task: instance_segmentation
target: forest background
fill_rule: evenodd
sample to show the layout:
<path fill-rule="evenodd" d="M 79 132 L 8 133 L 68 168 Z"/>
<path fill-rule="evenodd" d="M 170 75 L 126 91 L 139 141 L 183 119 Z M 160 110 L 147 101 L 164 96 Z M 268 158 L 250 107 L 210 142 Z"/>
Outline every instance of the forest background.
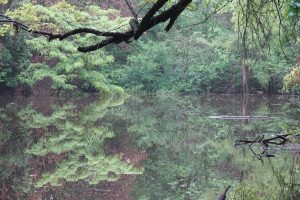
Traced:
<path fill-rule="evenodd" d="M 1 91 L 43 92 L 58 93 L 62 91 L 78 90 L 92 92 L 108 92 L 112 90 L 143 91 L 149 93 L 165 90 L 181 93 L 225 93 L 237 94 L 243 92 L 242 77 L 247 79 L 247 93 L 260 93 L 279 94 L 287 92 L 299 93 L 300 61 L 299 50 L 300 46 L 298 21 L 300 4 L 297 0 L 274 1 L 270 0 L 257 0 L 248 5 L 247 0 L 205 0 L 195 1 L 180 15 L 170 32 L 164 32 L 165 25 L 160 24 L 145 33 L 140 39 L 129 44 L 123 43 L 106 47 L 90 53 L 82 53 L 76 50 L 78 46 L 98 42 L 100 38 L 92 35 L 75 35 L 72 39 L 60 41 L 56 40 L 49 42 L 46 37 L 30 34 L 9 23 L 2 23 L 0 31 L 0 85 Z M 58 33 L 68 31 L 81 27 L 86 27 L 104 31 L 124 31 L 130 29 L 129 24 L 131 13 L 125 1 L 108 1 L 104 0 L 80 1 L 39 1 L 1 0 L 0 11 L 6 16 L 25 24 L 34 30 L 52 31 Z M 153 1 L 138 0 L 130 3 L 141 16 L 151 8 Z"/>

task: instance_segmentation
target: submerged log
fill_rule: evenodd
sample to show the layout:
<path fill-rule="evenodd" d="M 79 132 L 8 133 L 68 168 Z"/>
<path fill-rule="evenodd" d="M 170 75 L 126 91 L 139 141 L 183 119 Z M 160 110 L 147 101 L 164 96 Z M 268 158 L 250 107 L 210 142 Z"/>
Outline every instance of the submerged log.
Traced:
<path fill-rule="evenodd" d="M 241 116 L 225 115 L 220 115 L 218 116 L 209 116 L 206 118 L 213 119 L 221 119 L 236 120 L 245 120 L 245 119 L 249 120 L 264 119 L 272 119 L 275 117 L 265 116 Z"/>

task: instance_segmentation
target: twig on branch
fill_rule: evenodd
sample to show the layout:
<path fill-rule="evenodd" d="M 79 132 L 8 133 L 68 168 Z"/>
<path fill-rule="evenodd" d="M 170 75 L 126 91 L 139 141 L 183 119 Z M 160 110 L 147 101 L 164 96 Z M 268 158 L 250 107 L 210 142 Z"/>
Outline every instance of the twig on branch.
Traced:
<path fill-rule="evenodd" d="M 145 32 L 150 29 L 157 24 L 165 22 L 169 20 L 169 22 L 164 31 L 169 31 L 174 24 L 176 20 L 180 15 L 193 0 L 179 0 L 173 5 L 169 8 L 164 11 L 157 14 L 162 7 L 169 1 L 167 0 L 157 0 L 145 15 L 142 19 L 140 23 L 130 24 L 133 29 L 123 32 L 113 32 L 101 31 L 94 29 L 83 27 L 85 28 L 77 28 L 68 32 L 57 34 L 50 32 L 40 31 L 31 29 L 26 25 L 22 23 L 12 19 L 7 16 L 1 14 L 0 16 L 5 19 L 1 20 L 0 19 L 0 23 L 10 23 L 17 26 L 26 31 L 35 34 L 46 36 L 50 41 L 54 39 L 64 40 L 64 39 L 73 35 L 84 33 L 84 34 L 88 33 L 93 34 L 97 36 L 108 37 L 97 44 L 84 47 L 78 47 L 78 51 L 83 52 L 88 52 L 97 50 L 111 44 L 117 44 L 123 42 L 128 42 L 132 38 L 136 40 Z M 137 14 L 132 7 L 128 0 L 125 0 L 130 10 L 134 16 L 137 23 Z"/>
<path fill-rule="evenodd" d="M 128 40 L 134 36 L 134 32 L 132 30 L 127 32 L 123 36 L 117 37 L 118 36 L 108 38 L 104 40 L 97 44 L 85 47 L 80 47 L 79 46 L 78 51 L 86 53 L 87 52 L 94 51 L 101 48 L 113 43 L 117 44 L 125 41 L 127 42 Z"/>
<path fill-rule="evenodd" d="M 147 2 L 138 10 L 137 15 L 141 12 L 146 5 L 148 5 L 149 2 Z"/>
<path fill-rule="evenodd" d="M 198 22 L 181 27 L 184 28 L 193 27 L 204 23 L 208 20 L 214 15 L 216 14 L 223 9 L 230 3 L 232 2 L 232 0 L 228 0 L 228 1 L 224 3 L 221 7 L 217 8 L 207 15 L 204 19 L 199 22 Z"/>

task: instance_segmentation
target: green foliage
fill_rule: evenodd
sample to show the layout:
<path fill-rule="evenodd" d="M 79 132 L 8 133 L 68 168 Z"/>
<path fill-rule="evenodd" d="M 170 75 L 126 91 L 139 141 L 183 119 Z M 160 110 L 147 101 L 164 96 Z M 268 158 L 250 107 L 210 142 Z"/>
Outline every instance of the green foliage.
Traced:
<path fill-rule="evenodd" d="M 245 10 L 245 1 L 240 1 L 242 5 L 238 5 L 237 1 L 227 4 L 226 1 L 203 1 L 196 12 L 187 11 L 181 19 L 176 22 L 177 26 L 173 27 L 173 31 L 166 34 L 162 33 L 161 27 L 156 31 L 146 34 L 135 47 L 129 50 L 127 58 L 122 57 L 113 68 L 114 70 L 109 72 L 109 77 L 117 84 L 132 90 L 141 90 L 149 92 L 155 92 L 160 90 L 187 93 L 239 93 L 242 91 L 241 84 L 242 77 L 241 70 L 243 50 L 241 46 L 241 33 L 244 26 L 245 17 L 242 17 Z M 249 52 L 247 62 L 250 68 L 250 88 L 252 93 L 262 90 L 271 93 L 281 93 L 283 84 L 283 76 L 288 72 L 288 68 L 295 64 L 291 61 L 297 56 L 298 45 L 287 43 L 289 29 L 278 37 L 278 15 L 275 11 L 270 13 L 266 11 L 271 7 L 275 9 L 274 5 L 271 1 L 266 5 L 260 5 L 261 1 L 253 2 L 250 19 L 251 22 L 247 30 L 249 31 L 247 42 Z M 265 13 L 261 18 L 264 27 L 253 27 L 257 22 L 259 16 L 252 10 L 258 10 Z M 199 24 L 200 19 L 205 19 L 209 14 L 220 9 L 223 5 L 227 5 L 218 15 L 212 16 L 202 24 Z M 126 58 L 126 65 L 123 64 Z M 289 22 L 285 21 L 287 26 Z M 269 38 L 265 37 L 267 33 Z M 280 12 L 284 12 L 283 8 Z M 285 18 L 281 20 L 289 20 Z"/>
<path fill-rule="evenodd" d="M 0 59 L 0 85 L 3 85 L 7 87 L 14 87 L 20 84 L 20 82 L 17 77 L 19 73 L 23 72 L 30 62 L 30 52 L 28 48 L 27 49 L 24 39 L 21 37 L 7 36 L 0 38 L 0 52 L 1 50 Z"/>
<path fill-rule="evenodd" d="M 267 193 L 263 191 L 270 191 L 270 188 L 269 186 L 264 185 L 264 187 L 261 187 L 259 192 L 255 189 L 253 185 L 248 185 L 244 184 L 242 185 L 241 185 L 237 188 L 234 191 L 232 195 L 232 200 L 261 200 L 266 199 L 264 200 L 271 199 L 275 199 L 275 191 L 271 191 L 273 193 Z"/>
<path fill-rule="evenodd" d="M 9 86 L 25 85 L 32 87 L 39 81 L 49 77 L 52 81 L 51 85 L 53 89 L 60 89 L 73 90 L 78 88 L 87 91 L 97 91 L 108 92 L 116 87 L 112 83 L 131 90 L 153 92 L 164 90 L 185 93 L 239 93 L 243 90 L 240 85 L 242 79 L 241 68 L 243 54 L 242 42 L 244 31 L 246 29 L 248 57 L 246 61 L 250 68 L 250 88 L 252 93 L 262 90 L 271 93 L 280 93 L 283 86 L 283 77 L 294 64 L 293 60 L 297 55 L 299 44 L 294 44 L 298 39 L 297 31 L 299 27 L 295 16 L 298 11 L 298 0 L 285 0 L 279 5 L 274 1 L 263 2 L 258 0 L 250 1 L 250 7 L 247 12 L 247 1 L 208 0 L 193 2 L 169 33 L 163 34 L 163 26 L 159 26 L 145 34 L 138 42 L 132 43 L 129 47 L 115 46 L 110 49 L 103 49 L 87 54 L 79 53 L 76 47 L 97 43 L 102 39 L 89 34 L 85 35 L 77 35 L 62 41 L 56 40 L 49 42 L 43 37 L 31 37 L 17 36 L 26 39 L 26 44 L 21 43 L 16 46 L 31 48 L 32 57 L 30 63 L 26 60 L 14 64 L 15 68 L 10 67 L 12 62 L 19 61 L 4 44 L 2 59 L 5 65 L 0 72 L 0 81 Z M 15 9 L 8 10 L 6 14 L 13 18 L 25 23 L 33 30 L 46 30 L 60 33 L 81 27 L 94 28 L 98 30 L 110 30 L 119 31 L 128 30 L 128 18 L 123 18 L 118 10 L 105 10 L 95 4 L 86 6 L 71 5 L 65 1 L 60 1 L 49 7 L 27 3 L 17 5 Z M 11 38 L 14 32 L 11 25 L 7 24 L 0 27 L 0 35 Z M 154 3 L 154 1 L 142 1 L 138 1 L 138 7 L 142 7 L 146 3 Z M 26 54 L 17 53 L 20 57 L 28 59 L 28 49 Z M 171 6 L 175 1 L 171 1 L 167 6 Z M 147 9 L 143 9 L 140 14 L 145 13 Z M 248 11 L 247 21 L 245 15 Z"/>
<path fill-rule="evenodd" d="M 84 90 L 108 92 L 112 89 L 110 85 L 101 71 L 108 66 L 114 61 L 114 57 L 104 50 L 84 54 L 77 51 L 77 46 L 84 46 L 98 42 L 100 38 L 86 34 L 86 36 L 73 36 L 72 41 L 68 40 L 59 41 L 59 40 L 48 42 L 45 37 L 29 38 L 26 40 L 26 44 L 33 48 L 34 56 L 31 62 L 18 76 L 20 82 L 31 87 L 37 82 L 49 76 L 52 81 L 52 89 L 59 89 L 61 88 L 69 90 L 80 88 Z M 127 21 L 126 18 L 118 17 L 118 12 L 114 10 L 104 10 L 99 7 L 91 5 L 82 9 L 79 9 L 63 1 L 62 1 L 50 7 L 44 7 L 40 5 L 35 5 L 27 3 L 13 11 L 8 11 L 7 15 L 17 20 L 19 20 L 29 25 L 33 29 L 37 29 L 50 30 L 54 32 L 62 32 L 71 30 L 75 28 L 84 27 L 94 28 L 100 30 L 107 30 Z M 109 16 L 116 16 L 113 19 Z"/>
<path fill-rule="evenodd" d="M 288 12 L 288 15 L 291 17 L 297 17 L 299 15 L 300 11 L 300 1 L 298 0 L 291 0 Z"/>
<path fill-rule="evenodd" d="M 291 91 L 295 92 L 299 92 L 300 90 L 300 66 L 296 66 L 291 72 L 284 77 L 284 90 L 288 92 Z"/>
<path fill-rule="evenodd" d="M 216 28 L 208 32 L 204 30 L 185 36 L 183 32 L 177 31 L 169 37 L 165 34 L 158 33 L 156 38 L 143 41 L 140 41 L 135 49 L 140 49 L 137 53 L 128 56 L 126 68 L 121 63 L 119 68 L 112 77 L 116 77 L 116 83 L 131 89 L 140 89 L 149 92 L 153 92 L 162 90 L 186 93 L 197 92 L 197 93 L 212 92 L 217 92 L 222 93 L 226 90 L 229 90 L 239 84 L 237 81 L 239 77 L 239 67 L 235 56 L 230 53 L 232 50 L 229 43 L 224 43 L 226 38 L 230 37 L 230 31 L 224 27 L 220 28 Z"/>

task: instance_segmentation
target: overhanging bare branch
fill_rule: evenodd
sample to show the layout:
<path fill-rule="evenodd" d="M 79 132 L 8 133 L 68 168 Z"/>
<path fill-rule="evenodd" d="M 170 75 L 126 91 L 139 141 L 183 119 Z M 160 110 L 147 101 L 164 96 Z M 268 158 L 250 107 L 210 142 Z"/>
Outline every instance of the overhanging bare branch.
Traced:
<path fill-rule="evenodd" d="M 154 26 L 160 23 L 165 22 L 168 20 L 170 21 L 165 29 L 168 32 L 174 24 L 176 20 L 179 16 L 193 0 L 180 0 L 172 6 L 166 10 L 156 15 L 155 15 L 169 0 L 157 0 L 145 15 L 135 29 L 136 30 L 130 30 L 123 32 L 114 32 L 100 31 L 95 29 L 89 28 L 77 28 L 68 32 L 58 34 L 50 32 L 40 31 L 36 30 L 32 30 L 25 24 L 21 22 L 14 20 L 9 17 L 4 15 L 0 15 L 0 17 L 5 18 L 2 20 L 0 20 L 0 23 L 7 23 L 15 25 L 28 32 L 45 36 L 50 40 L 56 39 L 63 40 L 73 35 L 85 33 L 93 34 L 97 36 L 108 37 L 97 44 L 84 47 L 78 47 L 78 51 L 85 52 L 95 51 L 96 50 L 104 47 L 110 44 L 117 44 L 123 42 L 127 42 L 132 38 L 136 40 L 145 32 L 150 29 Z M 133 9 L 127 0 L 125 1 L 128 2 L 131 12 L 133 12 L 134 16 L 136 15 Z"/>

